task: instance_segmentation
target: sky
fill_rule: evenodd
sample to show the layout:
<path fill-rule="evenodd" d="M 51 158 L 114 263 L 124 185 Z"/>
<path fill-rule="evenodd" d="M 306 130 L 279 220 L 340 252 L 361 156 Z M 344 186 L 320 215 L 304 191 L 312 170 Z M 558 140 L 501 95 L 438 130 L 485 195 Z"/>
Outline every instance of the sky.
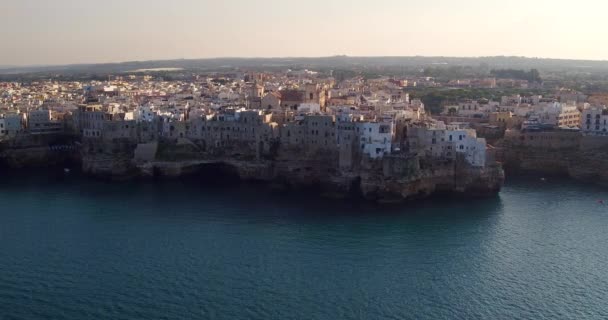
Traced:
<path fill-rule="evenodd" d="M 606 0 L 300 0 L 54 0 L 0 0 L 0 66 L 119 62 L 123 61 L 225 57 L 313 57 L 339 55 L 360 56 L 484 56 L 507 55 L 534 57 L 608 60 L 608 25 L 605 21 L 608 4 Z"/>

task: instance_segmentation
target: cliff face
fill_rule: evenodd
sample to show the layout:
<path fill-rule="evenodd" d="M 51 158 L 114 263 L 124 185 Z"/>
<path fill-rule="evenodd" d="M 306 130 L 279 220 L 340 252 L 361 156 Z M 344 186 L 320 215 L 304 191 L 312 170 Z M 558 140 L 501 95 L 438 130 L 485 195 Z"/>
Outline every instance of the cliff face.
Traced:
<path fill-rule="evenodd" d="M 108 155 L 100 154 L 96 155 L 88 154 L 82 157 L 82 171 L 90 175 L 100 178 L 105 178 L 115 180 L 124 180 L 134 178 L 140 176 L 141 174 L 140 170 L 134 166 L 130 158 L 118 155 Z"/>
<path fill-rule="evenodd" d="M 339 152 L 323 151 L 311 151 L 274 149 L 266 153 L 255 156 L 245 153 L 236 156 L 212 150 L 205 152 L 192 146 L 170 146 L 162 144 L 155 159 L 143 159 L 128 151 L 133 147 L 125 146 L 106 146 L 105 151 L 84 149 L 82 161 L 84 173 L 105 178 L 126 179 L 141 177 L 158 177 L 175 178 L 198 175 L 205 176 L 202 180 L 214 183 L 233 177 L 243 180 L 263 181 L 284 189 L 294 189 L 307 188 L 331 197 L 343 197 L 354 195 L 378 202 L 394 202 L 425 197 L 438 193 L 456 193 L 468 196 L 484 196 L 493 195 L 499 192 L 504 181 L 504 173 L 501 166 L 493 165 L 483 168 L 472 168 L 461 159 L 457 161 L 442 161 L 410 155 L 388 156 L 378 160 L 356 158 L 349 167 L 340 167 L 340 156 Z M 172 152 L 174 147 L 180 152 Z"/>
<path fill-rule="evenodd" d="M 603 150 L 561 149 L 532 148 L 528 147 L 515 147 L 505 146 L 502 156 L 506 170 L 511 173 L 524 172 L 530 172 L 551 175 L 561 175 L 584 181 L 600 184 L 608 184 L 608 152 Z"/>
<path fill-rule="evenodd" d="M 60 166 L 72 166 L 78 164 L 80 161 L 80 154 L 75 150 L 53 150 L 48 147 L 29 147 L 31 148 L 7 149 L 1 152 L 0 153 L 0 163 L 1 163 L 8 168 L 16 169 L 31 168 L 42 168 Z"/>
<path fill-rule="evenodd" d="M 144 157 L 136 152 L 137 146 L 127 143 L 85 144 L 79 149 L 57 151 L 47 147 L 37 147 L 13 149 L 4 149 L 0 154 L 0 161 L 9 168 L 43 167 L 57 165 L 80 165 L 84 173 L 104 179 L 120 180 L 151 177 L 175 178 L 212 173 L 214 177 L 210 182 L 214 183 L 231 177 L 243 180 L 263 181 L 284 189 L 309 188 L 331 197 L 356 196 L 379 202 L 393 202 L 424 197 L 437 193 L 456 193 L 469 196 L 493 195 L 499 192 L 504 180 L 503 169 L 498 165 L 482 168 L 472 168 L 462 161 L 448 162 L 410 156 L 387 156 L 380 160 L 357 157 L 348 168 L 340 167 L 340 153 L 327 151 L 303 152 L 299 150 L 272 150 L 262 155 L 242 154 L 235 158 L 234 154 L 218 153 L 216 149 L 206 153 L 194 147 L 179 146 L 180 154 L 165 145 L 155 157 L 153 152 Z M 167 158 L 161 154 L 180 155 L 176 158 Z"/>
<path fill-rule="evenodd" d="M 504 172 L 499 165 L 495 165 L 483 168 L 474 168 L 467 165 L 462 161 L 452 162 L 444 162 L 413 158 L 407 159 L 406 163 L 420 161 L 423 165 L 418 167 L 414 164 L 407 165 L 404 170 L 391 170 L 386 168 L 394 168 L 394 162 L 403 163 L 404 159 L 397 157 L 389 157 L 383 160 L 384 170 L 383 174 L 378 174 L 378 171 L 371 170 L 362 175 L 361 188 L 366 198 L 379 201 L 396 201 L 426 197 L 438 193 L 445 193 L 458 194 L 469 197 L 487 196 L 497 194 L 500 190 L 504 182 Z"/>
<path fill-rule="evenodd" d="M 126 167 L 121 160 L 91 161 L 84 158 L 84 168 L 86 172 L 104 176 L 118 174 L 121 178 L 158 176 L 173 178 L 198 174 L 210 170 L 217 174 L 221 172 L 224 176 L 206 180 L 215 183 L 229 175 L 233 175 L 243 180 L 265 181 L 283 189 L 297 189 L 304 188 L 313 189 L 327 196 L 341 198 L 351 195 L 361 196 L 369 200 L 381 202 L 395 202 L 426 197 L 438 193 L 455 193 L 467 196 L 489 196 L 499 193 L 504 181 L 504 174 L 500 165 L 483 168 L 476 168 L 448 163 L 421 168 L 411 168 L 400 172 L 381 169 L 395 162 L 413 161 L 412 159 L 388 158 L 381 161 L 368 163 L 366 168 L 356 171 L 340 171 L 334 169 L 326 163 L 311 160 L 289 161 L 272 161 L 200 160 L 169 162 L 145 162 L 132 167 L 128 170 L 118 170 Z"/>
<path fill-rule="evenodd" d="M 581 180 L 604 185 L 608 185 L 608 152 L 600 151 L 592 152 L 588 151 L 579 153 L 576 158 L 569 162 L 568 169 L 568 174 L 573 178 Z"/>
<path fill-rule="evenodd" d="M 0 140 L 0 161 L 5 167 L 13 169 L 30 168 L 44 168 L 58 166 L 65 166 L 72 167 L 78 165 L 80 161 L 80 153 L 76 143 L 77 139 L 71 135 L 62 134 L 58 135 L 21 135 L 9 140 Z"/>
<path fill-rule="evenodd" d="M 546 131 L 524 132 L 516 130 L 508 130 L 505 134 L 505 138 L 497 143 L 496 158 L 503 163 L 507 173 L 530 173 L 548 175 L 559 175 L 594 183 L 608 185 L 608 138 L 601 136 L 583 136 L 580 132 L 568 131 Z"/>

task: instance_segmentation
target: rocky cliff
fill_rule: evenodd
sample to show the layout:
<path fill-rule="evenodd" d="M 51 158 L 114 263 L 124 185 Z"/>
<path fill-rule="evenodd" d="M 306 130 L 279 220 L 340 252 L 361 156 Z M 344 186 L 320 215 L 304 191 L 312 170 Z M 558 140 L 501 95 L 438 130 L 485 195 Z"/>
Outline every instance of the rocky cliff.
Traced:
<path fill-rule="evenodd" d="M 563 130 L 531 131 L 507 130 L 504 139 L 496 143 L 496 159 L 502 162 L 508 174 L 529 173 L 547 175 L 559 175 L 599 184 L 608 184 L 608 138 L 601 136 L 586 136 L 577 131 Z"/>
<path fill-rule="evenodd" d="M 0 152 L 0 163 L 3 167 L 12 169 L 35 168 L 60 167 L 67 167 L 78 166 L 80 162 L 80 155 L 77 149 L 62 149 L 54 150 L 48 147 L 27 147 L 29 148 L 6 149 Z"/>
<path fill-rule="evenodd" d="M 500 157 L 504 163 L 505 169 L 509 174 L 528 173 L 566 176 L 583 181 L 586 181 L 598 184 L 608 185 L 608 150 L 597 149 L 595 150 L 585 150 L 578 148 L 558 149 L 512 146 L 503 146 Z"/>
<path fill-rule="evenodd" d="M 381 160 L 364 159 L 354 167 L 347 169 L 338 169 L 338 155 L 330 152 L 307 154 L 290 151 L 280 152 L 270 159 L 261 158 L 241 160 L 223 156 L 197 153 L 187 159 L 175 160 L 157 159 L 149 161 L 128 160 L 128 155 L 107 155 L 96 154 L 83 157 L 83 170 L 87 173 L 98 176 L 125 179 L 136 177 L 157 177 L 174 178 L 199 175 L 204 183 L 216 183 L 228 177 L 236 177 L 242 180 L 259 181 L 270 183 L 282 189 L 312 189 L 326 196 L 341 198 L 349 196 L 357 196 L 380 202 L 394 202 L 425 197 L 439 193 L 449 193 L 467 196 L 483 196 L 494 195 L 499 192 L 504 181 L 504 173 L 500 165 L 493 165 L 483 168 L 472 168 L 463 161 L 441 161 L 413 156 L 388 156 Z"/>
<path fill-rule="evenodd" d="M 205 183 L 217 183 L 230 178 L 252 181 L 262 181 L 282 189 L 311 189 L 330 197 L 343 198 L 349 196 L 362 197 L 377 202 L 394 202 L 425 197 L 439 193 L 449 193 L 467 196 L 482 196 L 493 195 L 500 191 L 504 180 L 504 174 L 501 165 L 492 165 L 482 168 L 469 167 L 462 159 L 455 161 L 443 161 L 411 155 L 391 155 L 379 160 L 357 157 L 349 167 L 340 167 L 339 153 L 319 150 L 312 152 L 271 148 L 265 153 L 242 152 L 243 148 L 238 148 L 239 153 L 228 153 L 215 150 L 202 151 L 195 145 L 173 145 L 169 144 L 139 146 L 124 142 L 80 144 L 78 149 L 58 150 L 48 147 L 4 148 L 0 153 L 0 160 L 6 168 L 27 168 L 59 165 L 81 166 L 83 173 L 105 179 L 120 180 L 155 177 L 176 178 L 187 176 L 201 176 Z"/>
<path fill-rule="evenodd" d="M 9 140 L 0 140 L 0 165 L 5 168 L 15 169 L 28 168 L 44 168 L 56 166 L 77 166 L 80 162 L 80 155 L 79 148 L 75 141 L 74 137 L 67 135 L 25 135 Z"/>

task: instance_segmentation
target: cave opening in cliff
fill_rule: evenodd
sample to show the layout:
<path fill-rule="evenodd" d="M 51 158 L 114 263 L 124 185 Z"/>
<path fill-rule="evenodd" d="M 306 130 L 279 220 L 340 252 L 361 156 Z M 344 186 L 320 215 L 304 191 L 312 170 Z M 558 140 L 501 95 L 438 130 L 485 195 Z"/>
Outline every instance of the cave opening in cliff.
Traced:
<path fill-rule="evenodd" d="M 356 199 L 359 199 L 363 197 L 363 192 L 361 188 L 361 181 L 362 181 L 361 177 L 356 177 L 358 178 L 353 179 L 350 185 L 349 190 L 349 196 Z"/>
<path fill-rule="evenodd" d="M 214 185 L 231 185 L 236 184 L 241 182 L 240 176 L 237 168 L 232 165 L 221 162 L 216 163 L 212 163 L 197 165 L 190 176 L 195 179 L 199 182 L 206 182 L 211 183 Z"/>

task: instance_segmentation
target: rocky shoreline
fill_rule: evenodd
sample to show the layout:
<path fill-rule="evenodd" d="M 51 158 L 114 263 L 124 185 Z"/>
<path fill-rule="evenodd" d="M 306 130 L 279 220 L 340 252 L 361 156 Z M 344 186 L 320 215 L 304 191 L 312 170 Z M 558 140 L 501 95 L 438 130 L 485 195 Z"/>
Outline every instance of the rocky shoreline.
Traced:
<path fill-rule="evenodd" d="M 544 143 L 540 136 L 543 133 L 537 133 L 536 139 L 542 142 L 527 146 L 522 138 L 524 134 L 519 133 L 497 142 L 495 158 L 502 163 L 508 174 L 529 174 L 551 176 L 561 176 L 598 185 L 608 185 L 608 146 L 603 137 L 580 136 L 575 133 L 556 135 L 560 133 L 548 133 Z M 533 136 L 532 132 L 526 135 Z M 532 143 L 535 141 L 526 140 Z"/>
<path fill-rule="evenodd" d="M 407 161 L 413 162 L 418 159 L 388 158 L 380 162 L 368 163 L 369 167 L 355 172 L 334 170 L 329 166 L 321 164 L 317 161 L 247 161 L 216 159 L 180 161 L 152 161 L 140 163 L 130 162 L 125 158 L 113 158 L 89 156 L 83 158 L 83 171 L 91 176 L 120 180 L 140 178 L 159 178 L 172 179 L 191 176 L 206 176 L 205 173 L 213 172 L 213 179 L 207 179 L 206 183 L 215 183 L 226 178 L 234 178 L 244 181 L 263 182 L 281 190 L 313 189 L 325 196 L 334 198 L 361 197 L 367 200 L 383 203 L 391 203 L 424 198 L 437 194 L 454 194 L 465 197 L 483 197 L 495 195 L 499 192 L 504 182 L 504 172 L 500 164 L 481 168 L 473 168 L 461 163 L 436 163 L 423 169 L 397 171 L 391 167 L 391 163 Z"/>
<path fill-rule="evenodd" d="M 504 151 L 504 166 L 506 171 L 510 174 L 531 174 L 568 177 L 576 180 L 588 182 L 601 185 L 608 185 L 608 154 L 602 150 L 591 151 L 571 150 L 567 152 L 552 150 L 537 150 L 530 148 L 511 148 Z"/>
<path fill-rule="evenodd" d="M 37 168 L 55 166 L 77 167 L 83 173 L 94 178 L 119 181 L 154 178 L 161 179 L 170 179 L 201 176 L 206 184 L 220 183 L 226 179 L 261 182 L 282 190 L 308 189 L 330 198 L 360 198 L 381 203 L 393 203 L 424 198 L 439 194 L 450 194 L 462 197 L 483 197 L 496 195 L 500 190 L 504 182 L 504 171 L 498 163 L 481 168 L 470 167 L 465 161 L 441 161 L 413 156 L 388 156 L 380 160 L 363 160 L 355 167 L 348 170 L 339 170 L 335 154 L 297 158 L 287 151 L 275 159 L 253 159 L 239 160 L 223 157 L 204 156 L 186 160 L 169 160 L 155 159 L 147 161 L 136 161 L 132 152 L 103 153 L 81 150 L 77 152 L 55 152 L 43 147 L 9 150 L 4 150 L 0 156 L 3 166 L 10 168 Z"/>

